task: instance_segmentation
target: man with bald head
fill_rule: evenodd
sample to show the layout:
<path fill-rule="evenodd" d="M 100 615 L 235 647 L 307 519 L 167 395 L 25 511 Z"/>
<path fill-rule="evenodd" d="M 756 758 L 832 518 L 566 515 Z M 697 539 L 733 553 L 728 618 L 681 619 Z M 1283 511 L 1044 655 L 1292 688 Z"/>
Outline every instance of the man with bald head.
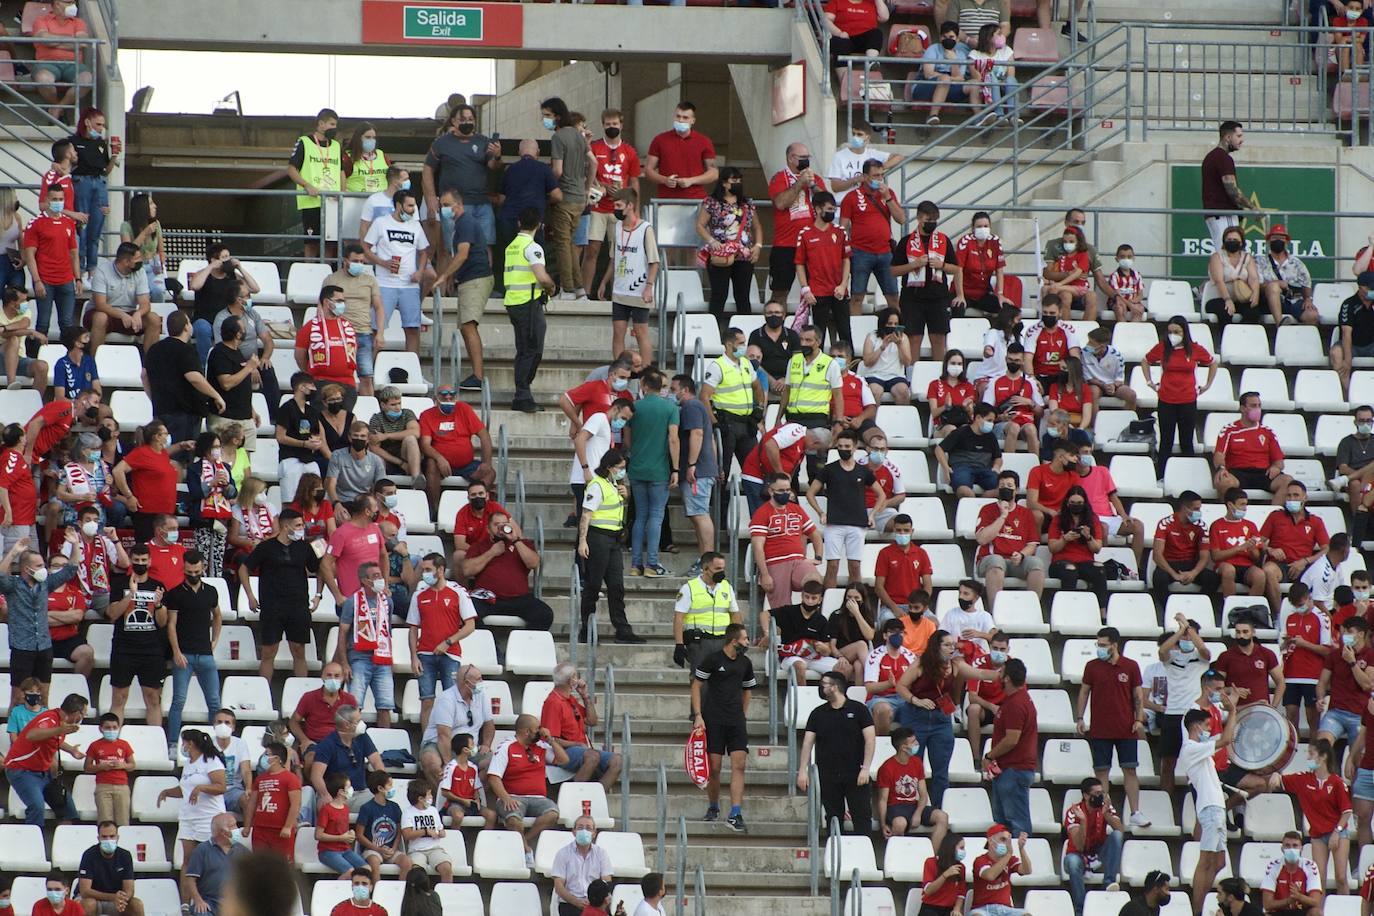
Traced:
<path fill-rule="evenodd" d="M 768 191 L 773 204 L 774 236 L 770 257 L 770 302 L 785 304 L 796 274 L 794 258 L 798 237 L 802 230 L 815 222 L 816 214 L 812 204 L 812 193 L 827 190 L 823 179 L 813 165 L 809 149 L 804 143 L 796 142 L 787 146 L 785 167 L 777 172 L 770 181 Z"/>
<path fill-rule="evenodd" d="M 494 248 L 493 274 L 495 278 L 495 294 L 503 294 L 504 250 L 519 232 L 518 215 L 526 207 L 537 209 L 541 217 L 541 228 L 535 233 L 535 240 L 543 245 L 542 220 L 548 203 L 560 201 L 562 196 L 550 164 L 539 159 L 538 141 L 534 139 L 522 139 L 519 146 L 519 160 L 509 165 L 503 173 L 501 184 L 501 203 L 497 218 L 497 242 Z"/>
<path fill-rule="evenodd" d="M 247 848 L 233 842 L 232 833 L 237 824 L 234 814 L 224 813 L 215 816 L 211 822 L 211 839 L 197 846 L 186 863 L 181 876 L 181 895 L 184 903 L 189 903 L 194 913 L 218 914 L 223 887 L 229 876 L 231 860 L 248 852 Z"/>
<path fill-rule="evenodd" d="M 498 747 L 492 756 L 487 776 L 487 803 L 506 829 L 524 833 L 526 867 L 534 868 L 533 850 L 538 834 L 558 821 L 558 807 L 547 795 L 547 765 L 550 761 L 559 766 L 567 766 L 568 756 L 557 744 L 550 743 L 548 730 L 540 727 L 538 718 L 522 713 L 515 722 L 515 736 Z M 526 830 L 524 826 L 526 817 L 534 819 L 534 823 Z"/>
<path fill-rule="evenodd" d="M 481 770 L 488 763 L 495 730 L 491 700 L 485 694 L 482 684 L 482 673 L 474 664 L 460 666 L 453 683 L 438 693 L 423 732 L 419 762 L 423 773 L 436 785 L 440 784 L 442 774 L 452 755 L 451 740 L 453 735 L 461 733 L 471 735 L 475 749 L 471 759 Z"/>

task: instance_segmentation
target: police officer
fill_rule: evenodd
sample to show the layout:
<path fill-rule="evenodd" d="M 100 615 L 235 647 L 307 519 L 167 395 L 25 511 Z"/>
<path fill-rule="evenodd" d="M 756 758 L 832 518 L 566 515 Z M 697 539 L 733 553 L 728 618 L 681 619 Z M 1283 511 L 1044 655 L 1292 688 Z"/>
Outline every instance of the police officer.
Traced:
<path fill-rule="evenodd" d="M 723 554 L 709 550 L 700 558 L 701 574 L 687 581 L 681 588 L 674 607 L 674 662 L 679 668 L 689 661 L 692 671 L 697 668 L 702 658 L 723 648 L 726 628 L 732 623 L 741 623 L 741 615 L 735 592 L 725 578 L 726 563 Z"/>
<path fill-rule="evenodd" d="M 521 211 L 518 218 L 519 232 L 507 246 L 504 255 L 504 304 L 514 330 L 516 353 L 514 364 L 515 391 L 511 406 L 513 410 L 530 413 L 540 410 L 533 398 L 531 387 L 542 358 L 546 327 L 544 305 L 554 283 L 547 270 L 543 248 L 534 238 L 542 220 L 539 211 L 531 207 Z"/>
<path fill-rule="evenodd" d="M 617 643 L 636 644 L 644 643 L 646 639 L 634 633 L 626 617 L 621 543 L 625 530 L 627 489 L 625 484 L 626 458 L 621 450 L 613 448 L 605 453 L 587 483 L 579 526 L 578 554 L 582 562 L 583 579 L 581 607 L 582 639 L 588 641 L 588 622 L 596 610 L 597 600 L 604 583 L 607 596 L 608 608 Z"/>
<path fill-rule="evenodd" d="M 745 334 L 733 326 L 722 333 L 723 355 L 707 362 L 700 399 L 713 411 L 713 423 L 720 431 L 722 448 L 720 457 L 721 471 L 728 473 L 732 458 L 738 460 L 741 466 L 757 441 L 758 413 L 766 403 L 766 398 L 753 366 L 745 356 Z"/>

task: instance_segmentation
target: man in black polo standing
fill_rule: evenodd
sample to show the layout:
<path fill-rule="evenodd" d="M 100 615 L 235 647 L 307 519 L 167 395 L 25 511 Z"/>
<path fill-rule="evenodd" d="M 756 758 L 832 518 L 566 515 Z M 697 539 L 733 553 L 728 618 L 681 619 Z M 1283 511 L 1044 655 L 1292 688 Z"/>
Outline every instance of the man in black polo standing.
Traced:
<path fill-rule="evenodd" d="M 819 779 L 819 793 L 824 810 L 827 830 L 836 818 L 843 824 L 847 806 L 851 819 L 850 833 L 867 835 L 871 826 L 871 806 L 870 773 L 876 738 L 874 722 L 866 705 L 847 697 L 848 679 L 838 672 L 830 671 L 821 675 L 819 691 L 826 703 L 813 710 L 808 718 L 800 754 L 796 782 L 800 791 L 806 792 L 809 784 L 809 766 L 813 747 Z"/>
<path fill-rule="evenodd" d="M 310 642 L 311 617 L 315 604 L 309 595 L 308 577 L 318 571 L 320 558 L 313 546 L 304 540 L 304 522 L 300 511 L 286 507 L 279 516 L 277 536 L 260 542 L 239 569 L 239 580 L 251 609 L 260 613 L 260 631 L 262 650 L 259 675 L 270 680 L 280 641 L 285 635 L 293 660 L 293 676 L 302 677 L 307 675 L 306 644 Z M 249 581 L 252 575 L 258 576 L 258 595 L 254 595 Z"/>
<path fill-rule="evenodd" d="M 152 346 L 145 355 L 144 384 L 152 403 L 154 416 L 166 423 L 171 444 L 195 439 L 200 431 L 208 401 L 215 415 L 224 415 L 225 402 L 205 376 L 195 346 L 191 343 L 192 331 L 191 323 L 185 312 L 175 310 L 167 319 L 168 336 Z"/>
<path fill-rule="evenodd" d="M 705 728 L 709 761 L 708 808 L 703 820 L 714 823 L 719 817 L 720 773 L 723 754 L 729 752 L 732 771 L 730 784 L 731 806 L 726 825 L 739 833 L 747 830 L 742 815 L 744 777 L 748 754 L 747 716 L 752 690 L 757 684 L 752 664 L 747 656 L 749 641 L 745 627 L 738 623 L 731 623 L 725 628 L 722 648 L 704 656 L 695 667 L 691 688 L 691 705 L 695 728 Z"/>

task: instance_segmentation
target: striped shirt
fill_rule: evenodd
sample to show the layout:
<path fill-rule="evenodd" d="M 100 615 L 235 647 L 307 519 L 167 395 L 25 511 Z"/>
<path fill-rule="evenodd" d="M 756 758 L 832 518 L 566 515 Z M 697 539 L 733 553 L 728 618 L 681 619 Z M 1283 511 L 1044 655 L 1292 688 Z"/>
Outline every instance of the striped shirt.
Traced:
<path fill-rule="evenodd" d="M 957 21 L 960 33 L 976 40 L 979 30 L 985 25 L 992 24 L 996 25 L 1011 19 L 1009 0 L 985 0 L 981 5 L 975 0 L 951 0 L 947 13 L 948 19 Z"/>

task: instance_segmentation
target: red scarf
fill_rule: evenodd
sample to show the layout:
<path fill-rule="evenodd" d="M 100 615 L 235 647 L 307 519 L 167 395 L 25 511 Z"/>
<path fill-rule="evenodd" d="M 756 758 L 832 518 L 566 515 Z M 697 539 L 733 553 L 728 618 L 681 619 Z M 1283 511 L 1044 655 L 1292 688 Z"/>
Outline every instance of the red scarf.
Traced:
<path fill-rule="evenodd" d="M 266 539 L 272 531 L 274 519 L 270 505 L 255 505 L 246 509 L 241 509 L 244 527 L 249 537 L 257 542 Z"/>
<path fill-rule="evenodd" d="M 332 363 L 331 351 L 337 349 L 343 354 L 350 369 L 356 368 L 356 356 L 357 350 L 356 333 L 348 320 L 317 317 L 310 325 L 308 353 L 308 365 L 312 370 L 330 368 Z M 331 329 L 337 331 L 337 335 L 331 335 Z"/>
<path fill-rule="evenodd" d="M 207 459 L 201 461 L 201 483 L 204 496 L 201 503 L 200 514 L 202 518 L 223 520 L 231 518 L 232 510 L 230 504 L 223 494 L 224 487 L 216 481 L 217 472 L 222 469 L 228 479 L 232 479 L 229 468 L 221 463 Z"/>
<path fill-rule="evenodd" d="M 87 539 L 83 538 L 81 563 L 78 578 L 84 590 L 89 593 L 109 592 L 108 560 L 105 536 L 100 532 L 93 538 Z"/>
<path fill-rule="evenodd" d="M 370 589 L 367 583 L 363 583 L 352 597 L 354 613 L 351 650 L 361 652 L 371 652 L 373 664 L 392 665 L 391 621 L 392 611 L 389 590 L 376 595 L 376 605 L 371 604 L 368 600 Z"/>
<path fill-rule="evenodd" d="M 928 247 L 923 241 L 919 230 L 910 234 L 907 245 L 907 255 L 909 261 L 919 257 L 938 256 L 942 261 L 947 262 L 950 245 L 949 237 L 940 231 L 933 232 Z M 907 274 L 909 286 L 922 286 L 935 281 L 934 270 L 929 265 Z M 946 281 L 945 272 L 941 269 L 941 279 Z"/>
<path fill-rule="evenodd" d="M 93 505 L 98 500 L 102 506 L 107 508 L 113 505 L 113 499 L 108 487 L 109 477 L 108 471 L 102 474 L 105 483 L 104 487 L 98 490 L 95 479 L 84 466 L 76 462 L 70 462 L 62 466 L 68 481 L 68 489 L 75 492 L 83 488 L 92 494 L 93 498 L 76 504 L 77 511 L 89 505 Z"/>

